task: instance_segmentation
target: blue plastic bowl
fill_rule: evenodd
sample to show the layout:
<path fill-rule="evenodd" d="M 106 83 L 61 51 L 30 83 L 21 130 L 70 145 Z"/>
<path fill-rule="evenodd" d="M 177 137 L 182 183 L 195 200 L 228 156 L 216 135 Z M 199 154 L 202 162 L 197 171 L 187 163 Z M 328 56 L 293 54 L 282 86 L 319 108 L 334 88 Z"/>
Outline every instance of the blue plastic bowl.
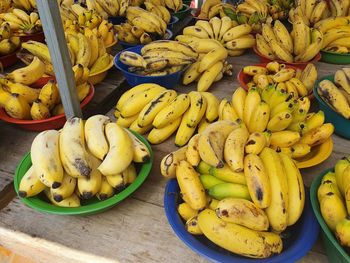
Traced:
<path fill-rule="evenodd" d="M 162 76 L 144 76 L 129 72 L 128 70 L 129 66 L 124 64 L 120 61 L 119 57 L 122 51 L 116 55 L 114 59 L 114 63 L 115 67 L 121 71 L 126 79 L 130 86 L 136 86 L 143 83 L 155 83 L 164 87 L 171 89 L 175 87 L 179 81 L 181 77 L 183 70 L 181 70 L 171 74 Z M 139 45 L 137 46 L 128 48 L 127 51 L 135 52 L 136 53 L 141 54 L 141 50 L 143 46 L 144 45 Z"/>
<path fill-rule="evenodd" d="M 283 243 L 283 249 L 282 253 L 265 259 L 254 259 L 246 258 L 230 252 L 218 246 L 213 243 L 203 235 L 195 236 L 187 232 L 183 222 L 177 211 L 177 207 L 181 199 L 179 191 L 179 187 L 175 178 L 167 182 L 164 197 L 164 205 L 165 211 L 168 221 L 176 235 L 189 247 L 194 251 L 205 258 L 213 262 L 230 263 L 234 262 L 237 263 L 281 263 L 293 263 L 307 254 L 317 239 L 319 231 L 319 225 L 312 211 L 308 191 L 306 191 L 305 206 L 302 216 L 296 224 L 288 228 L 282 233 Z"/>
<path fill-rule="evenodd" d="M 133 44 L 121 41 L 117 42 L 121 45 L 123 49 L 127 49 L 131 47 L 135 47 L 140 45 L 142 44 Z M 164 40 L 167 40 L 172 39 L 173 35 L 172 31 L 170 29 L 166 29 L 166 33 L 164 37 Z"/>
<path fill-rule="evenodd" d="M 170 22 L 168 23 L 167 28 L 171 30 L 173 30 L 174 25 L 179 21 L 179 18 L 175 16 L 171 16 Z"/>
<path fill-rule="evenodd" d="M 318 86 L 321 81 L 327 79 L 333 82 L 334 80 L 334 75 L 329 75 L 324 77 L 317 81 L 314 87 L 313 92 L 313 93 L 319 104 L 320 110 L 324 111 L 325 117 L 325 122 L 329 122 L 333 124 L 335 128 L 335 132 L 336 134 L 345 138 L 350 139 L 350 121 L 334 110 L 320 97 L 317 91 Z"/>
<path fill-rule="evenodd" d="M 126 22 L 127 18 L 126 20 L 126 17 L 118 16 L 114 17 L 108 17 L 108 22 L 112 23 L 114 25 L 118 25 Z"/>

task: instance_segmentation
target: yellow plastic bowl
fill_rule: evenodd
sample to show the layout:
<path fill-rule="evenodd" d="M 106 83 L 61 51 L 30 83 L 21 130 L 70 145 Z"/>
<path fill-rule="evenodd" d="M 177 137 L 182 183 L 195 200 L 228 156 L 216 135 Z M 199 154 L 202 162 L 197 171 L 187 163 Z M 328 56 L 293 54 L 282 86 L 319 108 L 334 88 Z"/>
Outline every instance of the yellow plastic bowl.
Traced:
<path fill-rule="evenodd" d="M 94 85 L 99 83 L 103 81 L 107 75 L 109 69 L 113 67 L 113 56 L 110 55 L 110 64 L 104 69 L 100 71 L 93 74 L 90 74 L 88 80 L 90 83 Z"/>
<path fill-rule="evenodd" d="M 312 148 L 310 153 L 303 157 L 296 160 L 297 162 L 297 166 L 299 169 L 303 168 L 307 168 L 315 166 L 321 163 L 327 159 L 331 154 L 333 149 L 333 141 L 331 137 L 329 139 L 322 144 Z"/>
<path fill-rule="evenodd" d="M 118 42 L 116 38 L 115 39 L 112 43 L 107 46 L 106 47 L 106 51 L 107 53 L 111 53 L 113 46 L 117 44 L 117 42 Z"/>

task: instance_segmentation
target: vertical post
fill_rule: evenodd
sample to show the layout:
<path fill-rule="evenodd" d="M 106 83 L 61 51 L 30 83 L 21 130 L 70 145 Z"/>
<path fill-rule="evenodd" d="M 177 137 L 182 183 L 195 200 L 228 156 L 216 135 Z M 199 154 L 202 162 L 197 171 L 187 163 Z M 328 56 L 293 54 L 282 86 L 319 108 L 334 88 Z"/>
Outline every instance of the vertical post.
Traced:
<path fill-rule="evenodd" d="M 74 74 L 73 73 L 67 45 L 65 37 L 58 4 L 56 0 L 36 0 L 39 13 L 47 44 L 49 49 L 52 62 L 61 97 L 62 102 L 65 112 L 66 117 L 69 118 L 75 116 L 82 117 L 82 114 L 75 86 Z"/>

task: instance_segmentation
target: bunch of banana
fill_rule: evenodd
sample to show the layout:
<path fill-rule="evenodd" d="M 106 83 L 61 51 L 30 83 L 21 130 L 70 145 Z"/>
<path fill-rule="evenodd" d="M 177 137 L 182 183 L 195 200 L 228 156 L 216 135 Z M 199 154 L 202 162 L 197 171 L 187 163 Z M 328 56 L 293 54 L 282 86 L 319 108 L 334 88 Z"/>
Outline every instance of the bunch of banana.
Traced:
<path fill-rule="evenodd" d="M 288 17 L 289 11 L 294 5 L 294 1 L 292 0 L 270 0 L 268 1 L 269 9 L 269 15 L 271 16 L 273 20 L 280 20 L 285 19 Z"/>
<path fill-rule="evenodd" d="M 338 2 L 337 0 L 333 0 L 329 1 L 323 0 L 318 1 L 314 0 L 308 1 L 302 0 L 298 0 L 296 3 L 296 7 L 289 10 L 289 19 L 293 24 L 295 21 L 295 16 L 301 16 L 304 22 L 307 26 L 312 26 L 319 22 L 320 21 L 328 17 L 332 16 L 327 3 L 328 1 L 331 7 L 333 1 L 334 2 Z M 344 3 L 346 2 L 350 3 L 348 1 L 344 1 Z"/>
<path fill-rule="evenodd" d="M 163 176 L 177 179 L 183 201 L 178 208 L 179 213 L 186 223 L 186 230 L 195 235 L 204 235 L 218 245 L 234 253 L 253 258 L 265 258 L 282 251 L 282 243 L 279 235 L 271 232 L 279 233 L 297 222 L 301 215 L 304 207 L 305 195 L 302 177 L 294 161 L 286 154 L 277 152 L 264 146 L 258 151 L 248 150 L 252 143 L 247 127 L 239 120 L 235 121 L 221 120 L 208 125 L 202 133 L 193 137 L 186 146 L 165 156 L 161 161 L 160 169 Z M 263 238 L 260 243 L 255 237 L 262 234 L 271 238 Z M 241 236 L 249 240 L 248 244 L 236 240 L 241 240 Z M 216 223 L 221 225 L 219 232 L 215 227 Z M 207 213 L 213 215 L 209 217 L 202 215 Z M 272 242 L 273 246 L 267 243 Z"/>
<path fill-rule="evenodd" d="M 349 82 L 350 74 L 350 68 L 342 68 L 341 70 L 337 70 L 334 77 L 334 83 L 329 80 L 322 80 L 319 84 L 317 88 L 318 93 L 330 107 L 343 116 L 348 120 L 350 117 L 350 86 Z"/>
<path fill-rule="evenodd" d="M 183 1 L 181 0 L 146 0 L 142 2 L 145 5 L 147 10 L 148 10 L 147 5 L 150 3 L 158 7 L 164 7 L 171 10 L 176 13 L 176 12 L 180 11 L 183 7 Z M 140 6 L 142 4 L 139 4 L 136 6 Z M 157 10 L 156 12 L 153 13 L 157 13 Z M 149 11 L 151 11 L 150 9 Z"/>
<path fill-rule="evenodd" d="M 215 96 L 208 92 L 203 92 L 193 91 L 187 94 L 178 94 L 173 90 L 168 90 L 158 85 L 149 83 L 136 86 L 123 94 L 117 103 L 115 111 L 115 116 L 117 119 L 117 124 L 142 134 L 149 132 L 148 139 L 152 144 L 160 144 L 176 132 L 175 141 L 176 146 L 182 146 L 186 144 L 195 133 L 197 129 L 201 131 L 210 123 L 214 121 L 218 118 L 218 108 L 219 102 Z"/>
<path fill-rule="evenodd" d="M 116 30 L 118 40 L 119 40 L 126 43 L 135 44 L 147 44 L 153 41 L 156 38 L 151 33 L 147 33 L 144 29 L 138 26 L 134 26 L 127 22 L 128 23 L 124 23 L 115 26 L 115 32 Z"/>
<path fill-rule="evenodd" d="M 93 31 L 88 28 L 84 28 L 84 33 L 67 34 L 67 45 L 71 60 L 71 63 L 73 67 L 80 64 L 84 67 L 90 69 L 89 74 L 94 74 L 102 71 L 107 68 L 110 64 L 113 58 L 110 54 L 106 53 L 106 49 L 102 39 L 98 37 Z M 37 57 L 46 64 L 48 68 L 52 68 L 51 59 L 49 51 L 47 45 L 39 42 L 33 41 L 28 41 L 22 44 L 22 48 L 26 50 L 30 53 Z"/>
<path fill-rule="evenodd" d="M 137 173 L 134 163 L 144 163 L 150 160 L 150 150 L 134 134 L 114 123 L 105 115 L 95 115 L 84 121 L 76 117 L 68 119 L 61 131 L 50 130 L 39 133 L 33 141 L 31 148 L 31 155 L 32 165 L 21 180 L 18 193 L 20 197 L 25 198 L 37 195 L 43 190 L 53 205 L 64 207 L 80 207 L 80 199 L 89 199 L 95 196 L 100 200 L 105 200 L 124 189 L 136 179 Z"/>
<path fill-rule="evenodd" d="M 267 1 L 249 0 L 244 0 L 243 2 L 237 5 L 236 10 L 244 14 L 248 17 L 249 17 L 254 14 L 256 14 L 259 16 L 260 20 L 266 20 L 267 17 L 269 13 L 269 10 Z"/>
<path fill-rule="evenodd" d="M 106 19 L 109 15 L 109 17 L 124 16 L 126 15 L 126 11 L 129 5 L 129 1 L 125 0 L 88 0 L 86 1 L 87 9 L 92 10 L 94 10 Z"/>
<path fill-rule="evenodd" d="M 169 11 L 166 7 L 162 5 L 158 5 L 157 3 L 153 3 L 152 0 L 148 1 L 145 1 L 144 4 L 146 8 L 146 10 L 155 14 L 159 17 L 161 17 L 168 25 L 171 19 L 171 15 Z M 173 10 L 178 10 L 182 9 L 182 0 L 176 0 L 174 1 L 170 0 L 167 2 L 172 3 L 173 3 L 177 5 L 179 4 L 179 6 L 172 6 L 173 8 Z"/>
<path fill-rule="evenodd" d="M 10 27 L 15 34 L 19 35 L 23 35 L 32 34 L 42 31 L 42 28 L 41 21 L 37 12 L 31 12 L 29 15 L 24 11 L 20 9 L 16 8 L 11 10 L 11 12 L 5 13 L 0 13 L 0 20 L 2 20 L 4 24 L 5 23 L 9 24 Z"/>
<path fill-rule="evenodd" d="M 10 117 L 18 119 L 24 119 L 43 120 L 55 115 L 63 114 L 64 112 L 57 85 L 53 80 L 48 81 L 42 88 L 38 89 L 29 87 L 44 75 L 45 71 L 45 65 L 38 57 L 34 57 L 33 61 L 26 67 L 17 69 L 0 79 L 0 105 Z M 81 65 L 78 65 L 73 68 L 76 80 L 76 87 L 79 100 L 82 101 L 90 92 L 90 86 L 87 82 L 89 74 L 89 70 Z"/>
<path fill-rule="evenodd" d="M 235 12 L 235 9 L 233 5 L 229 4 L 223 3 L 219 0 L 207 0 L 209 1 L 205 1 L 201 8 L 200 12 L 198 16 L 198 19 L 208 20 L 218 15 L 222 18 L 228 15 L 226 13 L 227 11 L 231 12 Z"/>
<path fill-rule="evenodd" d="M 271 85 L 275 85 L 277 89 L 287 91 L 294 98 L 302 97 L 312 93 L 312 90 L 317 79 L 317 69 L 313 64 L 309 63 L 303 70 L 290 68 L 275 61 L 274 62 L 270 62 L 265 66 L 247 66 L 242 69 L 243 73 L 251 76 L 251 80 L 247 84 L 248 88 L 257 88 L 260 90 L 267 88 Z"/>
<path fill-rule="evenodd" d="M 37 9 L 36 0 L 14 0 L 8 1 L 10 0 L 4 0 L 5 4 L 8 4 L 12 2 L 12 5 L 17 8 L 20 9 L 25 10 L 27 12 L 33 11 L 33 10 Z M 0 13 L 2 13 L 1 11 Z"/>
<path fill-rule="evenodd" d="M 199 53 L 206 53 L 218 46 L 220 46 L 220 44 L 227 49 L 228 56 L 237 56 L 241 55 L 248 49 L 255 45 L 255 37 L 251 34 L 252 28 L 249 24 L 236 25 L 238 24 L 231 21 L 230 17 L 217 18 L 219 17 L 214 17 L 209 20 L 211 21 L 198 20 L 194 26 L 185 27 L 183 31 L 183 35 L 178 35 L 175 39 L 181 42 L 191 45 Z M 208 40 L 217 40 L 215 41 L 206 41 Z"/>
<path fill-rule="evenodd" d="M 186 66 L 195 62 L 198 55 L 189 45 L 175 41 L 167 40 L 159 40 L 146 45 L 141 49 L 141 55 L 133 52 L 127 51 L 122 52 L 119 59 L 125 64 L 129 66 L 129 70 L 137 74 L 147 76 L 160 76 L 174 73 L 182 69 Z"/>
<path fill-rule="evenodd" d="M 327 173 L 323 177 L 317 193 L 321 214 L 326 223 L 332 232 L 334 232 L 340 244 L 345 247 L 350 247 L 350 220 L 349 216 L 350 212 L 350 165 L 349 156 L 347 156 L 338 161 L 335 166 L 334 170 Z"/>
<path fill-rule="evenodd" d="M 313 59 L 319 52 L 322 46 L 323 40 L 323 34 L 321 30 L 314 28 L 310 28 L 306 25 L 301 16 L 296 15 L 293 24 L 293 29 L 292 33 L 289 33 L 285 26 L 278 20 L 275 21 L 273 26 L 268 23 L 264 24 L 262 30 L 262 34 L 256 34 L 256 48 L 263 56 L 272 60 L 277 59 L 290 63 L 295 62 L 307 62 Z"/>
<path fill-rule="evenodd" d="M 13 31 L 10 26 L 11 25 L 7 22 L 3 22 L 0 26 L 0 56 L 2 56 L 10 54 L 17 50 L 20 47 L 21 43 L 20 38 L 17 36 L 13 36 Z"/>
<path fill-rule="evenodd" d="M 334 27 L 330 28 L 329 27 L 323 32 L 324 36 L 322 47 L 322 50 L 333 53 L 348 54 L 350 51 L 350 43 L 349 45 L 350 37 L 350 26 L 348 25 L 339 25 Z M 343 19 L 341 18 L 339 17 L 339 19 Z"/>

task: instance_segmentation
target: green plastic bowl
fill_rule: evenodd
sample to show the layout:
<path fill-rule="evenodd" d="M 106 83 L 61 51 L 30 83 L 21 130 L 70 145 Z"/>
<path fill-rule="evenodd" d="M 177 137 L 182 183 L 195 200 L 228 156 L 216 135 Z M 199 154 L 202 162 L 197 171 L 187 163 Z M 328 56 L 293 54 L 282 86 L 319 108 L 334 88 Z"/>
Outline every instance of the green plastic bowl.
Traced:
<path fill-rule="evenodd" d="M 317 100 L 319 104 L 320 109 L 324 112 L 326 122 L 329 122 L 333 124 L 335 128 L 335 132 L 336 134 L 345 138 L 350 139 L 350 121 L 334 110 L 320 97 L 317 91 L 318 86 L 321 81 L 327 79 L 333 82 L 334 80 L 334 75 L 329 75 L 324 77 L 317 81 L 314 87 L 313 91 L 314 95 Z"/>
<path fill-rule="evenodd" d="M 326 63 L 335 64 L 350 64 L 350 54 L 340 54 L 332 52 L 325 51 L 321 50 L 321 61 Z"/>
<path fill-rule="evenodd" d="M 148 148 L 151 154 L 150 161 L 136 166 L 138 171 L 138 175 L 133 183 L 123 190 L 108 199 L 101 201 L 95 197 L 88 200 L 81 200 L 81 206 L 75 208 L 59 207 L 52 204 L 47 200 L 46 196 L 42 193 L 36 196 L 27 198 L 19 198 L 26 205 L 40 212 L 59 215 L 90 215 L 104 212 L 125 199 L 141 186 L 149 174 L 151 170 L 154 157 L 151 147 L 147 141 L 140 135 L 134 132 L 133 132 Z M 29 151 L 21 161 L 16 170 L 14 178 L 14 185 L 16 193 L 18 194 L 19 185 L 20 181 L 32 164 L 30 153 Z"/>
<path fill-rule="evenodd" d="M 323 218 L 320 211 L 319 203 L 317 197 L 317 192 L 322 180 L 323 176 L 328 172 L 333 170 L 333 168 L 323 171 L 319 176 L 315 178 L 311 186 L 310 195 L 312 207 L 315 215 L 321 227 L 321 233 L 322 239 L 329 261 L 329 262 L 340 263 L 350 263 L 350 257 L 336 239 L 333 233 L 328 227 Z"/>
<path fill-rule="evenodd" d="M 184 19 L 185 17 L 191 14 L 191 10 L 189 6 L 190 5 L 184 4 L 183 3 L 183 8 L 179 11 L 175 13 L 171 14 L 176 17 L 180 20 Z"/>

